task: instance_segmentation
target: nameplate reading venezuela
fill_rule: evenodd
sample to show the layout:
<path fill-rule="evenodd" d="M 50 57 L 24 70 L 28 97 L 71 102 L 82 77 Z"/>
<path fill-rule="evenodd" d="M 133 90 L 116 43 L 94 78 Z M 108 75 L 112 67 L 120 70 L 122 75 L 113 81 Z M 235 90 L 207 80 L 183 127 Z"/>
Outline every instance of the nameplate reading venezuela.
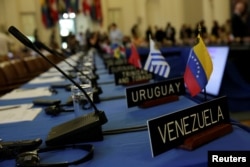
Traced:
<path fill-rule="evenodd" d="M 221 123 L 230 123 L 227 101 L 227 97 L 221 97 L 214 100 L 189 108 L 153 119 L 147 121 L 148 126 L 148 130 L 151 144 L 152 156 L 156 156 L 173 148 L 180 146 L 184 141 L 186 139 L 190 136 L 195 134 L 200 133 L 205 130 Z"/>
<path fill-rule="evenodd" d="M 115 79 L 115 84 L 118 85 L 125 85 L 133 82 L 146 81 L 146 80 L 148 81 L 152 79 L 153 77 L 152 73 L 149 72 L 141 69 L 136 69 L 132 70 L 124 71 L 114 73 Z"/>
<path fill-rule="evenodd" d="M 156 100 L 165 97 L 175 95 L 181 95 L 185 93 L 185 90 L 184 81 L 182 77 L 181 78 L 177 78 L 169 80 L 159 82 L 155 83 L 146 84 L 138 86 L 126 88 L 126 94 L 127 104 L 128 108 L 132 107 L 137 106 L 147 101 Z"/>

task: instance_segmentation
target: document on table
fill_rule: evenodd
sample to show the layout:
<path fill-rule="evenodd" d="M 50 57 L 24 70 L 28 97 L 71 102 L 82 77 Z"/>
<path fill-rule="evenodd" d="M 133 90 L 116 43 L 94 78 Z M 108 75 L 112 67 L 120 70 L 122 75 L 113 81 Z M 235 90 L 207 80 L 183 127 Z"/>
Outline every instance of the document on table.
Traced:
<path fill-rule="evenodd" d="M 28 89 L 30 88 L 25 89 L 19 88 L 21 89 L 16 89 L 2 96 L 0 99 L 16 99 L 29 98 L 33 98 L 43 96 L 51 96 L 52 94 L 52 92 L 46 87 L 39 87 L 41 88 Z"/>
<path fill-rule="evenodd" d="M 64 72 L 68 71 L 72 71 L 73 69 L 74 68 L 67 66 L 63 65 L 59 66 L 58 64 L 58 66 L 61 70 L 62 68 Z M 51 69 L 46 72 L 52 73 L 55 73 L 59 71 L 55 68 L 51 68 Z"/>
<path fill-rule="evenodd" d="M 0 124 L 6 123 L 10 123 L 24 121 L 32 121 L 42 110 L 42 108 L 30 108 L 34 105 L 32 104 L 24 104 L 20 105 L 15 105 L 1 106 L 0 109 Z"/>
<path fill-rule="evenodd" d="M 39 75 L 39 78 L 45 78 L 58 77 L 62 77 L 62 74 L 60 72 L 56 71 L 54 72 L 49 72 L 41 73 L 43 74 Z"/>
<path fill-rule="evenodd" d="M 60 76 L 56 76 L 54 77 L 48 77 L 46 78 L 42 77 L 38 77 L 30 81 L 29 84 L 36 84 L 45 83 L 60 82 L 65 81 L 65 79 Z"/>

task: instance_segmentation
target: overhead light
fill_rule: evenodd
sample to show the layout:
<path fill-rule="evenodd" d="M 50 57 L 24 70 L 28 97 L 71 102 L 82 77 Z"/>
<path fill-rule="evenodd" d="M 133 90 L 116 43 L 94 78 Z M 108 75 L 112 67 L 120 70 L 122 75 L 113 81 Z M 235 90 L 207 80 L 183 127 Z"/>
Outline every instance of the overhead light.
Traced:
<path fill-rule="evenodd" d="M 64 37 L 68 36 L 69 32 L 69 30 L 65 28 L 63 28 L 62 30 L 61 28 L 60 35 Z"/>
<path fill-rule="evenodd" d="M 71 18 L 71 19 L 76 17 L 75 13 L 69 13 L 69 18 Z"/>
<path fill-rule="evenodd" d="M 64 42 L 63 41 L 62 46 L 63 49 L 67 49 L 68 46 L 66 42 Z"/>
<path fill-rule="evenodd" d="M 69 14 L 67 13 L 63 13 L 63 17 L 64 19 L 68 19 L 69 18 Z"/>

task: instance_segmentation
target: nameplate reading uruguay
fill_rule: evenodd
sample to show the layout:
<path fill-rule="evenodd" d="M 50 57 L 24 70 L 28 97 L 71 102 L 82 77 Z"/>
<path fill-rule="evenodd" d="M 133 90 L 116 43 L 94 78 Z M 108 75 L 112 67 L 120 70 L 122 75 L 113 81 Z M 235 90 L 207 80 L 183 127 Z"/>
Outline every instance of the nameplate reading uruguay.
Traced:
<path fill-rule="evenodd" d="M 141 104 L 148 101 L 155 100 L 165 97 L 173 95 L 181 95 L 185 93 L 184 81 L 183 78 L 176 78 L 174 79 L 168 80 L 155 83 L 152 83 L 138 86 L 126 88 L 126 94 L 127 104 L 128 108 L 140 105 Z"/>
<path fill-rule="evenodd" d="M 141 69 L 133 69 L 135 70 L 123 71 L 114 73 L 115 79 L 115 84 L 117 85 L 121 85 L 128 84 L 134 82 L 147 81 L 148 79 L 148 81 L 152 79 L 153 77 L 152 73 L 149 72 Z"/>
<path fill-rule="evenodd" d="M 201 133 L 205 130 L 215 125 L 222 123 L 230 123 L 229 114 L 227 103 L 227 97 L 221 97 L 216 99 L 196 106 L 166 115 L 147 121 L 148 126 L 148 130 L 151 143 L 152 156 L 156 156 L 171 149 L 181 145 L 188 137 L 197 133 Z"/>

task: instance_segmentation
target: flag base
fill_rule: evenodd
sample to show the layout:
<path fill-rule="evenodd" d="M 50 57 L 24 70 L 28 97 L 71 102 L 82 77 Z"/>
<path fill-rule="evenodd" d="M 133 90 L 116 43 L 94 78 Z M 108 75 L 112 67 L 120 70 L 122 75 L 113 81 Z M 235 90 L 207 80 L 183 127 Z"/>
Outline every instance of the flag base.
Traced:
<path fill-rule="evenodd" d="M 233 129 L 231 124 L 229 123 L 221 123 L 223 124 L 219 124 L 208 129 L 197 134 L 193 135 L 185 140 L 183 144 L 179 146 L 181 147 L 180 148 L 188 150 L 193 150 L 203 145 L 212 141 L 229 133 L 232 132 Z"/>
<path fill-rule="evenodd" d="M 175 95 L 171 95 L 173 96 L 168 96 L 157 99 L 152 100 L 144 102 L 138 106 L 141 108 L 147 108 L 159 105 L 164 104 L 175 101 L 179 100 L 179 96 Z"/>

